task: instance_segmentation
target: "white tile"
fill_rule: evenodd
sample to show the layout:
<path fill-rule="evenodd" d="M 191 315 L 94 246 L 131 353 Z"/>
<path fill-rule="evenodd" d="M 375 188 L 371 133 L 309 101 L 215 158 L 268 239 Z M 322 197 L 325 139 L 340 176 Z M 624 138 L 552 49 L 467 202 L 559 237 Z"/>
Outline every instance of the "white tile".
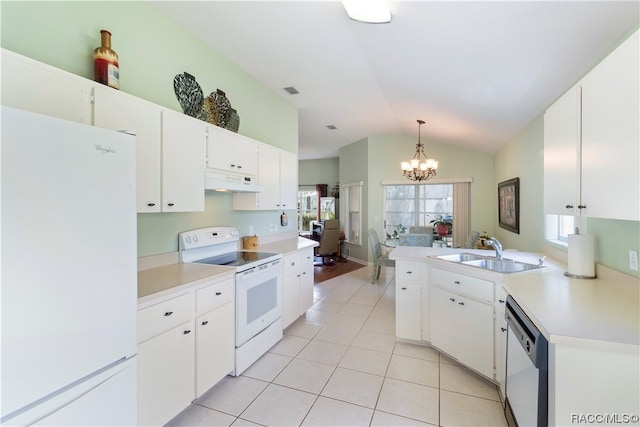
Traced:
<path fill-rule="evenodd" d="M 337 313 L 344 304 L 344 302 L 332 300 L 328 300 L 326 296 L 312 306 L 312 310 L 324 311 L 332 313 Z"/>
<path fill-rule="evenodd" d="M 319 397 L 302 424 L 302 426 L 317 426 L 321 427 L 332 426 L 369 426 L 373 414 L 373 410 L 344 402 L 323 397 Z"/>
<path fill-rule="evenodd" d="M 267 382 L 262 381 L 240 376 L 236 377 L 227 376 L 194 402 L 198 404 L 221 412 L 233 415 L 240 415 L 259 394 L 268 386 Z"/>
<path fill-rule="evenodd" d="M 310 339 L 306 338 L 299 337 L 291 335 L 284 335 L 282 339 L 269 350 L 269 352 L 282 355 L 291 357 L 295 357 L 310 341 Z"/>
<path fill-rule="evenodd" d="M 372 420 L 371 427 L 383 427 L 416 426 L 431 426 L 435 424 L 430 424 L 408 418 L 402 417 L 397 415 L 391 414 L 376 410 Z"/>
<path fill-rule="evenodd" d="M 288 356 L 284 356 L 274 353 L 270 353 L 266 353 L 241 374 L 243 376 L 270 382 L 291 362 L 292 358 Z"/>
<path fill-rule="evenodd" d="M 231 426 L 234 427 L 262 427 L 260 424 L 254 423 L 250 421 L 242 419 L 243 418 L 237 418 Z"/>
<path fill-rule="evenodd" d="M 321 324 L 326 324 L 333 316 L 334 318 L 335 313 L 324 311 L 319 310 L 315 310 L 312 308 L 307 311 L 301 318 L 311 322 Z"/>
<path fill-rule="evenodd" d="M 423 345 L 403 342 L 398 341 L 396 345 L 394 350 L 394 354 L 426 360 L 437 362 L 440 360 L 440 355 L 439 351 L 431 347 Z"/>
<path fill-rule="evenodd" d="M 340 309 L 339 314 L 347 314 L 368 317 L 373 309 L 374 308 L 368 305 L 364 305 L 348 302 Z"/>
<path fill-rule="evenodd" d="M 395 312 L 395 306 L 391 307 L 382 306 L 378 303 L 371 312 L 370 317 L 379 318 L 389 320 L 395 320 L 396 313 Z"/>
<path fill-rule="evenodd" d="M 271 384 L 261 393 L 241 415 L 241 418 L 266 426 L 299 426 L 316 399 L 317 395 L 273 384 Z"/>
<path fill-rule="evenodd" d="M 366 331 L 360 331 L 354 340 L 351 345 L 354 347 L 364 348 L 388 353 L 392 353 L 396 344 L 396 337 L 392 335 Z"/>
<path fill-rule="evenodd" d="M 308 360 L 333 366 L 337 366 L 340 361 L 347 350 L 349 346 L 345 345 L 321 341 L 313 339 L 298 356 L 299 359 Z"/>
<path fill-rule="evenodd" d="M 443 426 L 490 426 L 492 427 L 507 426 L 506 420 L 501 403 L 496 401 L 476 397 L 447 391 L 441 389 L 440 398 L 440 424 Z"/>
<path fill-rule="evenodd" d="M 319 394 L 331 376 L 335 369 L 334 367 L 318 363 L 299 359 L 295 359 L 274 379 L 273 383 L 312 393 Z"/>
<path fill-rule="evenodd" d="M 440 388 L 443 390 L 453 391 L 487 399 L 498 401 L 500 400 L 496 385 L 465 367 L 445 364 L 440 364 Z"/>
<path fill-rule="evenodd" d="M 439 363 L 437 362 L 423 360 L 394 354 L 391 359 L 387 373 L 387 377 L 415 383 L 432 387 L 438 388 L 439 384 Z"/>
<path fill-rule="evenodd" d="M 370 408 L 374 408 L 376 404 L 384 378 L 383 377 L 341 368 L 337 368 L 321 394 L 323 396 L 329 397 L 355 404 L 365 406 Z"/>
<path fill-rule="evenodd" d="M 231 426 L 236 417 L 232 416 L 207 408 L 194 404 L 189 406 L 165 425 L 166 427 L 189 426 Z"/>
<path fill-rule="evenodd" d="M 305 318 L 299 318 L 284 331 L 284 335 L 291 335 L 310 339 L 314 337 L 322 328 L 323 324 L 319 323 L 315 323 L 304 319 Z"/>
<path fill-rule="evenodd" d="M 376 375 L 384 376 L 389 365 L 391 354 L 352 346 L 348 350 L 340 362 L 339 366 L 345 368 Z"/>
<path fill-rule="evenodd" d="M 365 323 L 362 330 L 392 335 L 396 336 L 395 335 L 396 331 L 395 320 L 382 319 L 376 318 L 369 318 Z"/>
<path fill-rule="evenodd" d="M 385 378 L 379 400 L 376 409 L 386 412 L 421 421 L 434 424 L 438 424 L 439 418 L 439 390 L 435 388 L 393 379 Z"/>

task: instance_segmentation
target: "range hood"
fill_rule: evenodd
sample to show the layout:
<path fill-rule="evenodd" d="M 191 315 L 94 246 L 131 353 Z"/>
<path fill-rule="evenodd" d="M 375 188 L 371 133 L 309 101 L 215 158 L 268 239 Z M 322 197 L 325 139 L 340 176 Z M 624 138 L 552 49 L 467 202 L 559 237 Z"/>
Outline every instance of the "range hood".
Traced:
<path fill-rule="evenodd" d="M 232 174 L 220 172 L 205 171 L 205 190 L 208 190 L 224 192 L 249 192 L 256 193 L 264 191 L 263 187 L 255 183 L 256 178 L 252 176 L 245 176 L 236 174 Z"/>

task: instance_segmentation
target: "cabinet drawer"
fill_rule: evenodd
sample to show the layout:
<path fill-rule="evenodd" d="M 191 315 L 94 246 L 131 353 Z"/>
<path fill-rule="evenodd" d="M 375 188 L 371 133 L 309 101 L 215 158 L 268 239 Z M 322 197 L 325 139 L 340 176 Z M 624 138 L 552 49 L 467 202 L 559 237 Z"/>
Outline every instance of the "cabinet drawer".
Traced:
<path fill-rule="evenodd" d="M 431 268 L 431 280 L 432 284 L 438 285 L 457 293 L 463 294 L 484 300 L 493 302 L 494 298 L 494 283 L 489 281 L 437 268 Z"/>
<path fill-rule="evenodd" d="M 196 304 L 197 312 L 200 313 L 216 308 L 234 300 L 234 284 L 232 280 L 228 280 L 197 290 L 196 295 Z"/>
<path fill-rule="evenodd" d="M 192 294 L 186 294 L 138 311 L 138 342 L 142 342 L 153 336 L 157 335 L 191 319 L 193 314 L 193 298 Z"/>
<path fill-rule="evenodd" d="M 284 258 L 284 274 L 285 276 L 296 273 L 300 268 L 300 253 L 295 253 Z"/>
<path fill-rule="evenodd" d="M 303 268 L 310 266 L 313 266 L 314 259 L 314 255 L 313 249 L 307 249 L 299 253 L 299 258 L 300 266 Z"/>
<path fill-rule="evenodd" d="M 399 283 L 416 282 L 421 283 L 425 277 L 424 272 L 425 266 L 420 263 L 415 263 L 399 262 L 396 267 L 398 278 Z"/>

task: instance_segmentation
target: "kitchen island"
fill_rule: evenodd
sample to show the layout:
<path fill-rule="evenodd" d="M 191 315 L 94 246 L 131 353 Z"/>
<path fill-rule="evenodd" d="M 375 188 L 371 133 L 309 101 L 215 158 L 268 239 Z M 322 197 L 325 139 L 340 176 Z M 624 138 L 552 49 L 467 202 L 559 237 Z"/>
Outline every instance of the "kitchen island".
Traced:
<path fill-rule="evenodd" d="M 402 292 L 411 291 L 412 281 L 402 282 L 409 272 L 414 274 L 418 266 L 422 267 L 421 302 L 420 310 L 409 311 L 422 317 L 412 320 L 422 325 L 420 340 L 438 347 L 431 337 L 438 339 L 439 320 L 436 316 L 440 305 L 435 303 L 441 290 L 437 279 L 443 274 L 456 274 L 475 279 L 478 285 L 460 294 L 475 305 L 487 307 L 493 304 L 495 319 L 493 333 L 477 330 L 466 331 L 472 338 L 478 336 L 493 337 L 494 344 L 485 344 L 484 351 L 474 347 L 473 358 L 469 359 L 470 367 L 501 385 L 503 393 L 505 341 L 502 335 L 505 296 L 510 294 L 549 342 L 549 425 L 569 425 L 580 414 L 633 414 L 637 426 L 640 396 L 640 284 L 638 279 L 605 269 L 598 268 L 598 278 L 591 280 L 576 279 L 563 276 L 567 265 L 548 258 L 544 262 L 545 268 L 512 274 L 504 274 L 429 257 L 446 253 L 468 252 L 491 257 L 493 252 L 477 250 L 412 247 L 398 247 L 391 252 L 390 258 L 396 260 L 397 303 L 397 328 L 409 321 L 402 306 Z M 536 265 L 543 255 L 514 251 L 505 251 L 503 257 Z M 489 358 L 492 354 L 495 372 L 493 377 L 482 369 L 482 354 Z M 487 284 L 493 284 L 491 296 L 479 289 Z M 471 328 L 478 329 L 484 323 L 478 322 Z M 439 343 L 449 347 L 449 342 Z M 450 348 L 456 350 L 453 342 Z"/>

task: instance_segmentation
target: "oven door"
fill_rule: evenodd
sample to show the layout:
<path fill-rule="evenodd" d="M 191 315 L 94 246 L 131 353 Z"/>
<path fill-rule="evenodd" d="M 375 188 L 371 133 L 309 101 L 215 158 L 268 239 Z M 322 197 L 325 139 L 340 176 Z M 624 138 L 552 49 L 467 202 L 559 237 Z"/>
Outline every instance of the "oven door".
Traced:
<path fill-rule="evenodd" d="M 270 262 L 266 268 L 261 266 L 236 274 L 236 347 L 239 347 L 282 317 L 282 282 L 283 270 L 281 261 Z"/>

